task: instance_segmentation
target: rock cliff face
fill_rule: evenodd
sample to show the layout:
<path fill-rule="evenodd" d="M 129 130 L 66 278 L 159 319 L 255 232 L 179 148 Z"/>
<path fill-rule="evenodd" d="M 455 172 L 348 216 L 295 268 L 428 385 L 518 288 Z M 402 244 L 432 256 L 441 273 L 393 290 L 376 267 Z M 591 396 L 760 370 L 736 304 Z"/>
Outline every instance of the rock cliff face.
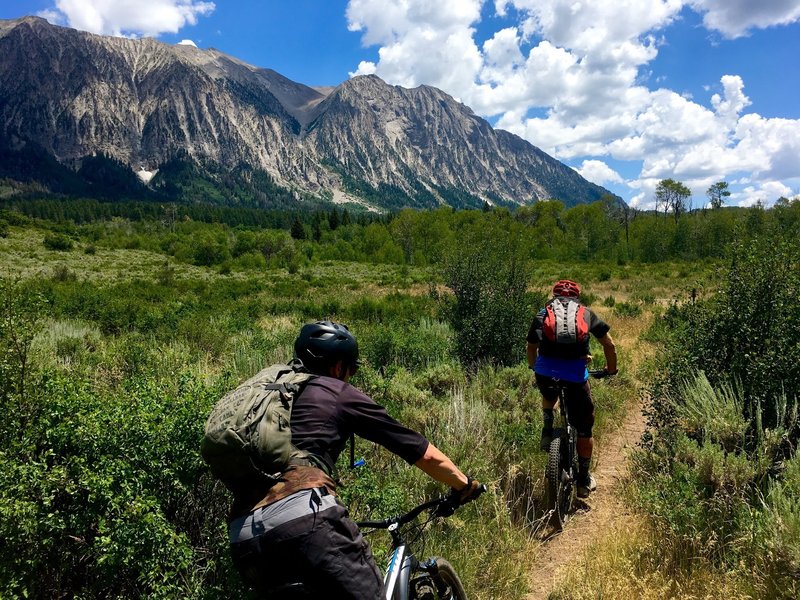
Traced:
<path fill-rule="evenodd" d="M 391 86 L 374 76 L 354 78 L 331 90 L 319 90 L 290 80 L 271 70 L 254 67 L 212 49 L 167 45 L 150 39 L 136 40 L 99 36 L 51 25 L 42 19 L 30 17 L 0 23 L 0 135 L 11 145 L 35 141 L 65 164 L 74 164 L 88 154 L 103 152 L 131 165 L 132 169 L 152 171 L 179 151 L 230 168 L 244 164 L 266 171 L 281 186 L 314 194 L 346 192 L 378 204 L 389 189 L 396 205 L 476 204 L 483 201 L 527 204 L 538 199 L 557 198 L 569 205 L 596 200 L 607 192 L 515 135 L 497 130 L 441 90 L 426 86 L 412 89 Z"/>

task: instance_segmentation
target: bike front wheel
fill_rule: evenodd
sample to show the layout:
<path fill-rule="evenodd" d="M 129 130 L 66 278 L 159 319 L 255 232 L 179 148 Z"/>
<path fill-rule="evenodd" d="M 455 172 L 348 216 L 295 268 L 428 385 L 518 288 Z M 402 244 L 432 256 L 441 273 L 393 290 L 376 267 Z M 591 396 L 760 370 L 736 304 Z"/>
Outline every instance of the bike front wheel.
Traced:
<path fill-rule="evenodd" d="M 444 559 L 437 557 L 427 560 L 425 568 L 425 572 L 412 580 L 409 592 L 410 600 L 467 600 L 467 596 L 459 577 L 450 563 Z"/>

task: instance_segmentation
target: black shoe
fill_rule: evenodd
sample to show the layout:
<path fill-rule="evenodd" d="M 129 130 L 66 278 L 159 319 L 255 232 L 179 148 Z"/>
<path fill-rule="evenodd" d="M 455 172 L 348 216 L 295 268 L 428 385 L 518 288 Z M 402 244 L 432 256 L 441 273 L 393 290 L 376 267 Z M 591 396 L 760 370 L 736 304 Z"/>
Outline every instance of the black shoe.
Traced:
<path fill-rule="evenodd" d="M 552 429 L 543 429 L 542 431 L 540 445 L 540 450 L 544 452 L 548 452 L 552 441 L 553 432 Z"/>
<path fill-rule="evenodd" d="M 577 493 L 578 498 L 585 498 L 589 497 L 590 493 L 596 490 L 597 486 L 596 482 L 592 475 L 588 474 L 585 478 L 581 478 L 578 480 Z"/>

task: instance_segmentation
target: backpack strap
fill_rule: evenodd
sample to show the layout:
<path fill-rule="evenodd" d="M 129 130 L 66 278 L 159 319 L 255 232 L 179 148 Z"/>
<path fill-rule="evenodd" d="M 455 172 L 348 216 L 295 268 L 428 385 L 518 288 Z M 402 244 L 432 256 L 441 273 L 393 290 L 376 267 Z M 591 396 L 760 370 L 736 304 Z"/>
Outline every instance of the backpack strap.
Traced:
<path fill-rule="evenodd" d="M 288 464 L 291 466 L 310 466 L 318 468 L 325 472 L 327 476 L 332 476 L 334 468 L 330 455 L 319 456 L 310 452 L 304 452 L 305 456 L 290 458 Z M 317 377 L 316 375 L 308 374 L 308 378 L 299 383 L 283 382 L 278 382 L 264 385 L 264 389 L 279 391 L 282 399 L 290 394 L 294 396 L 295 400 L 299 394 L 309 382 Z M 299 360 L 290 362 L 291 371 L 298 373 L 308 373 L 305 369 L 301 362 Z"/>

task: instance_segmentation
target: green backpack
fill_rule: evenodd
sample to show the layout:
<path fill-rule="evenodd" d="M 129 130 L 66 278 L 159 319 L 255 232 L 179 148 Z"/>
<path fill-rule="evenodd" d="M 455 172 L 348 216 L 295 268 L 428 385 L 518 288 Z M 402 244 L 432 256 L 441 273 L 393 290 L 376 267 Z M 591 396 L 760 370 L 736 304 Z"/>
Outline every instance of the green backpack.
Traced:
<path fill-rule="evenodd" d="M 329 472 L 330 468 L 320 459 L 293 446 L 291 435 L 291 414 L 294 399 L 314 375 L 299 369 L 299 363 L 289 365 L 277 364 L 264 369 L 219 400 L 212 410 L 206 423 L 204 436 L 201 443 L 201 455 L 215 476 L 231 489 L 244 483 L 260 479 L 275 482 L 289 464 L 311 464 Z"/>

